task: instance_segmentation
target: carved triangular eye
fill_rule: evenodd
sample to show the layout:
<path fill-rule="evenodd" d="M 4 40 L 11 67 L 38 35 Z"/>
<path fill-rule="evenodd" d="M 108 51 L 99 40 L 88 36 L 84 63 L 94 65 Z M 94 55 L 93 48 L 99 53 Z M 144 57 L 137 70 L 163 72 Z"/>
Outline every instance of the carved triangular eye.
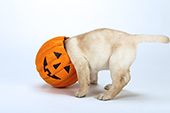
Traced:
<path fill-rule="evenodd" d="M 47 66 L 47 61 L 45 56 L 44 63 L 44 67 Z"/>
<path fill-rule="evenodd" d="M 54 53 L 58 60 L 58 58 L 63 54 L 55 52 L 54 52 Z"/>
<path fill-rule="evenodd" d="M 70 70 L 70 66 L 67 66 L 63 68 L 67 71 L 68 74 Z"/>
<path fill-rule="evenodd" d="M 59 63 L 52 66 L 55 68 L 56 70 L 61 63 Z"/>

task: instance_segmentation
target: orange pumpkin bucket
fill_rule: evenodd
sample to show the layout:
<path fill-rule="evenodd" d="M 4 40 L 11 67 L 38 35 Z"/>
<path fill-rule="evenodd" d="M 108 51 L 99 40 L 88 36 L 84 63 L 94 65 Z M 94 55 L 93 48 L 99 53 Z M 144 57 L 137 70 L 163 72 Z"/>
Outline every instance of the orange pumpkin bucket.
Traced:
<path fill-rule="evenodd" d="M 40 49 L 39 50 L 37 54 L 35 64 L 36 64 L 36 68 L 40 75 L 43 79 L 45 81 L 49 84 L 55 87 L 65 87 L 74 84 L 76 81 L 77 83 L 77 76 L 76 71 L 73 64 L 72 63 L 65 49 L 64 42 L 68 37 L 60 36 L 61 37 L 56 37 L 44 43 Z"/>

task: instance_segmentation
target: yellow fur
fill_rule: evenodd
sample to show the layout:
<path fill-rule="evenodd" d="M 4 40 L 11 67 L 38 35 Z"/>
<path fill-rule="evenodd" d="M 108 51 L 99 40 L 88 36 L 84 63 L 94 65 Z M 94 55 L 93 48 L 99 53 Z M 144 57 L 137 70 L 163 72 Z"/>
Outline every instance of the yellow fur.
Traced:
<path fill-rule="evenodd" d="M 169 42 L 169 38 L 165 36 L 161 35 L 132 35 L 124 32 L 111 29 L 103 28 L 105 29 L 99 29 L 83 34 L 70 38 L 65 41 L 66 49 L 71 60 L 75 67 L 77 74 L 80 87 L 78 91 L 74 93 L 76 97 L 84 97 L 87 93 L 89 88 L 89 84 L 92 83 L 97 83 L 97 73 L 101 70 L 110 70 L 112 81 L 112 85 L 108 85 L 105 87 L 108 91 L 98 96 L 98 99 L 103 100 L 108 100 L 114 98 L 130 80 L 129 68 L 135 59 L 136 55 L 136 45 L 142 42 L 151 42 L 149 41 L 167 43 Z"/>

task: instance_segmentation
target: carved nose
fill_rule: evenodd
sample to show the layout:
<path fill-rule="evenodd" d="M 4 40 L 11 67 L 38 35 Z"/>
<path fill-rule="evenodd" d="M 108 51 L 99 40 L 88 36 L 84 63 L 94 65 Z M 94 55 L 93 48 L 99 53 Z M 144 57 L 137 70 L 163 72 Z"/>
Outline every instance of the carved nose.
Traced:
<path fill-rule="evenodd" d="M 52 66 L 55 68 L 56 70 L 61 63 L 59 63 Z"/>

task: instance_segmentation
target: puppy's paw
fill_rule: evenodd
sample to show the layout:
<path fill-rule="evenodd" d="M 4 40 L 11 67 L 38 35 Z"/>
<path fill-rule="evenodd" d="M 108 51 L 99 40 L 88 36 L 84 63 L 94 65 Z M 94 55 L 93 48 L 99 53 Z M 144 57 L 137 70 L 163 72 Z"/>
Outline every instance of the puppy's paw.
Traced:
<path fill-rule="evenodd" d="M 104 87 L 105 90 L 109 90 L 111 88 L 112 84 L 109 84 Z"/>
<path fill-rule="evenodd" d="M 97 98 L 97 99 L 105 101 L 112 99 L 111 96 L 105 93 L 101 93 Z"/>
<path fill-rule="evenodd" d="M 93 80 L 93 82 L 91 79 L 90 84 L 93 84 L 91 85 L 95 84 L 94 85 L 97 84 L 97 80 Z"/>
<path fill-rule="evenodd" d="M 75 92 L 74 95 L 75 96 L 79 98 L 85 97 L 86 95 L 86 93 L 84 93 L 78 90 L 78 91 Z"/>

